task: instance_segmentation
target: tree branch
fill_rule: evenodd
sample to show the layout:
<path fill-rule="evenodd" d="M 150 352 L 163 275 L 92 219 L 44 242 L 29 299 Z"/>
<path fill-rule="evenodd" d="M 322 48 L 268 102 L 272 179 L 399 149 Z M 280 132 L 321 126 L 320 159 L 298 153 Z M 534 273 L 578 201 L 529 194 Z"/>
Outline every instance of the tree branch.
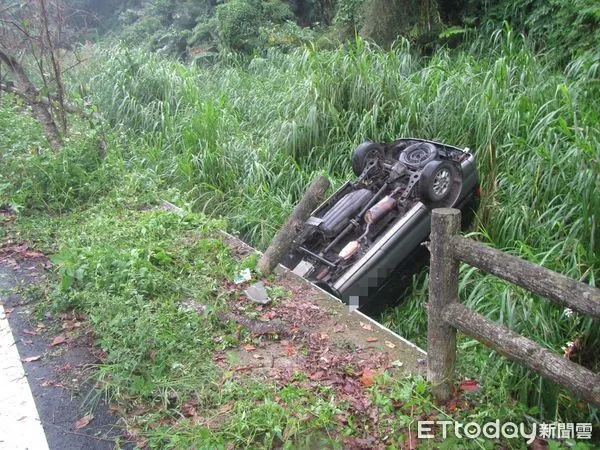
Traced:
<path fill-rule="evenodd" d="M 13 85 L 9 84 L 0 83 L 0 90 L 14 94 L 19 96 L 25 99 L 27 99 L 25 93 L 18 89 Z"/>
<path fill-rule="evenodd" d="M 54 151 L 58 151 L 62 145 L 62 140 L 59 132 L 47 106 L 43 102 L 39 100 L 39 92 L 28 76 L 23 67 L 16 59 L 0 47 L 0 63 L 4 63 L 12 74 L 15 80 L 17 89 L 22 92 L 23 96 L 27 101 L 32 110 L 33 114 L 43 127 L 47 139 Z"/>
<path fill-rule="evenodd" d="M 16 28 L 22 33 L 30 39 L 36 39 L 36 38 L 32 36 L 23 28 L 17 23 L 15 21 L 2 19 L 0 17 L 0 23 L 2 23 L 10 25 Z"/>
<path fill-rule="evenodd" d="M 14 4 L 12 5 L 10 5 L 5 8 L 1 10 L 0 9 L 0 14 L 3 14 L 13 8 L 19 5 Z"/>

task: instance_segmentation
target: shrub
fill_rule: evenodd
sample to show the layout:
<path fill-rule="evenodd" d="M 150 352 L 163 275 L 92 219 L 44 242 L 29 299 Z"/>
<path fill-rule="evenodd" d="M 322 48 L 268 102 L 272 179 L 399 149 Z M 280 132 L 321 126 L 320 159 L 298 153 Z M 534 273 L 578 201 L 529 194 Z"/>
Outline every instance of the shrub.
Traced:
<path fill-rule="evenodd" d="M 16 107 L 1 109 L 0 116 L 0 123 L 6 131 L 1 138 L 3 153 L 0 157 L 0 204 L 11 204 L 17 209 L 45 209 L 56 212 L 61 212 L 95 201 L 112 187 L 116 176 L 117 166 L 111 162 L 107 165 L 98 152 L 98 137 L 94 131 L 88 132 L 86 136 L 81 136 L 76 133 L 68 140 L 60 152 L 54 153 L 48 149 L 38 124 L 32 119 L 22 116 Z"/>

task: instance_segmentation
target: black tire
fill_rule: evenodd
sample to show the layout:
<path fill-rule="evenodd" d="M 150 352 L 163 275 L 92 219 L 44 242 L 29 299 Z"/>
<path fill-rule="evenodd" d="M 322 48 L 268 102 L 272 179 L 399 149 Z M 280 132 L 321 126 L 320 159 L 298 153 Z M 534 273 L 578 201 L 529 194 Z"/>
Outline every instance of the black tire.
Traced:
<path fill-rule="evenodd" d="M 354 151 L 352 157 L 352 168 L 355 175 L 360 177 L 368 161 L 372 159 L 384 159 L 384 150 L 382 146 L 376 143 L 369 141 L 367 141 L 360 144 Z"/>
<path fill-rule="evenodd" d="M 429 162 L 424 168 L 419 181 L 421 199 L 432 208 L 453 206 L 457 200 L 462 187 L 462 173 L 459 166 L 449 161 L 439 160 Z"/>
<path fill-rule="evenodd" d="M 432 161 L 438 156 L 438 152 L 436 148 L 433 144 L 425 142 L 418 142 L 413 144 L 412 144 L 400 153 L 399 160 L 402 163 L 414 169 L 422 168 Z"/>

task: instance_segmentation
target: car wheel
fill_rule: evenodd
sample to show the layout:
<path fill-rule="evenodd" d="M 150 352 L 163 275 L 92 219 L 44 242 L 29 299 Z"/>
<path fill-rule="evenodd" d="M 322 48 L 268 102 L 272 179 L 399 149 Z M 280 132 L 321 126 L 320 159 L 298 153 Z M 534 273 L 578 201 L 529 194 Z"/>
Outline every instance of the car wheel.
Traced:
<path fill-rule="evenodd" d="M 412 168 L 422 168 L 436 158 L 438 153 L 434 145 L 426 142 L 418 142 L 409 146 L 399 154 L 399 161 Z"/>
<path fill-rule="evenodd" d="M 367 141 L 362 143 L 354 150 L 352 158 L 352 168 L 355 175 L 360 177 L 369 159 L 380 159 L 384 158 L 384 150 L 382 146 L 376 143 L 369 141 Z"/>
<path fill-rule="evenodd" d="M 433 208 L 452 206 L 456 201 L 460 193 L 462 185 L 462 175 L 460 170 L 457 165 L 447 161 L 438 161 L 429 162 L 424 168 L 419 181 L 420 187 L 420 193 L 423 200 Z"/>

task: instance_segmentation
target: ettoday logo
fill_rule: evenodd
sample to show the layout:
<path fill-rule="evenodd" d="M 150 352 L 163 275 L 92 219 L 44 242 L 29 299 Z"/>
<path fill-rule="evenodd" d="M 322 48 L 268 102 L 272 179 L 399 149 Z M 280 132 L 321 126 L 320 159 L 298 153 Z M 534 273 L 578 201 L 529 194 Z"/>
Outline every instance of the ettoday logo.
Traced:
<path fill-rule="evenodd" d="M 511 422 L 500 423 L 499 419 L 482 425 L 474 422 L 464 423 L 452 421 L 418 421 L 418 438 L 423 439 L 432 439 L 438 437 L 445 439 L 451 434 L 457 438 L 475 439 L 482 437 L 489 439 L 510 439 L 523 438 L 529 446 L 538 437 L 546 439 L 591 439 L 592 423 L 534 423 L 530 425 L 522 423 L 518 424 Z M 441 436 L 435 434 L 441 427 Z"/>

